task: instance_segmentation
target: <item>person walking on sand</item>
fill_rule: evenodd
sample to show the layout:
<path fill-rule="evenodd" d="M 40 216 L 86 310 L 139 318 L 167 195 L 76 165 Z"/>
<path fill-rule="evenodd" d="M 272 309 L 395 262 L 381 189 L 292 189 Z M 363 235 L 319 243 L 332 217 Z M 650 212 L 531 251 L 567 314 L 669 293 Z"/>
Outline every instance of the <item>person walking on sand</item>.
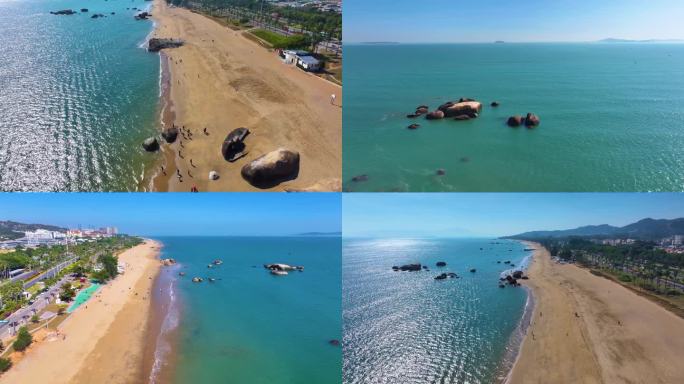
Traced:
<path fill-rule="evenodd" d="M 330 104 L 333 105 L 335 105 L 336 96 L 335 94 L 331 94 L 330 100 Z"/>

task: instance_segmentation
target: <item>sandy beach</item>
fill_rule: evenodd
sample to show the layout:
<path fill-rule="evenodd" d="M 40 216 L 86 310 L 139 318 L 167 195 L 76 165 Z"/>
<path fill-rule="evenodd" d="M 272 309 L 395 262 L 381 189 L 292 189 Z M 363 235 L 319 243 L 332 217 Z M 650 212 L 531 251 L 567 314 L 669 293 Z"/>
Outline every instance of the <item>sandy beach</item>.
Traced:
<path fill-rule="evenodd" d="M 532 290 L 535 301 L 534 313 L 519 355 L 508 381 L 514 383 L 676 383 L 684 380 L 684 366 L 680 363 L 684 355 L 684 320 L 656 304 L 613 282 L 570 264 L 561 265 L 552 261 L 547 250 L 534 243 L 528 243 L 532 247 L 537 248 L 528 272 L 530 279 L 524 283 Z"/>
<path fill-rule="evenodd" d="M 271 52 L 243 36 L 241 31 L 235 31 L 208 18 L 181 8 L 168 7 L 164 1 L 155 0 L 152 11 L 157 26 L 153 36 L 167 38 L 181 38 L 185 43 L 182 47 L 163 51 L 168 63 L 169 107 L 163 112 L 165 124 L 174 124 L 192 132 L 192 139 L 179 138 L 174 144 L 161 146 L 165 175 L 161 172 L 154 178 L 150 188 L 159 191 L 189 191 L 195 185 L 199 191 L 260 191 L 241 178 L 240 171 L 243 166 L 261 155 L 279 148 L 291 149 L 300 152 L 300 170 L 297 178 L 268 190 L 339 190 L 341 174 L 342 88 L 334 84 L 282 62 L 275 52 Z M 245 141 L 248 155 L 232 164 L 222 158 L 221 147 L 227 134 L 237 127 L 246 127 L 252 132 Z M 209 171 L 218 171 L 220 180 L 209 181 Z M 330 103 L 330 94 L 336 94 L 337 106 Z M 182 183 L 176 173 L 182 174 Z M 206 126 L 209 134 L 202 132 Z"/>
<path fill-rule="evenodd" d="M 160 244 L 152 241 L 148 241 L 120 254 L 118 260 L 126 265 L 126 272 L 101 288 L 97 294 L 76 311 L 59 326 L 59 335 L 53 335 L 31 347 L 21 361 L 0 377 L 0 383 L 133 383 L 146 382 L 143 365 L 147 326 L 151 308 L 149 292 L 161 266 L 157 258 Z"/>

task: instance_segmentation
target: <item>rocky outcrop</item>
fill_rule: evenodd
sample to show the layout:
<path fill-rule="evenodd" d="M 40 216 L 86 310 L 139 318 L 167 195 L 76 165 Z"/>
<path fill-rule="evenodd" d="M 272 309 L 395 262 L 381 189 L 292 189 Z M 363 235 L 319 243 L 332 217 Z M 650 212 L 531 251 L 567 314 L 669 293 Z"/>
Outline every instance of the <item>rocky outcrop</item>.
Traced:
<path fill-rule="evenodd" d="M 193 283 L 199 283 L 203 281 L 203 278 L 199 277 L 193 277 L 192 280 Z"/>
<path fill-rule="evenodd" d="M 438 261 L 436 264 L 437 267 L 444 267 L 448 264 L 446 262 L 442 261 Z"/>
<path fill-rule="evenodd" d="M 164 266 L 171 266 L 176 264 L 176 263 L 175 259 L 169 258 L 165 259 L 162 259 L 161 262 Z"/>
<path fill-rule="evenodd" d="M 287 264 L 279 263 L 275 263 L 273 264 L 264 264 L 264 268 L 270 270 L 287 271 L 302 270 L 305 268 L 302 266 L 292 266 Z"/>
<path fill-rule="evenodd" d="M 436 174 L 438 176 L 443 176 L 447 173 L 446 172 L 445 170 L 440 168 L 441 169 L 437 169 Z"/>
<path fill-rule="evenodd" d="M 168 144 L 169 143 L 174 143 L 176 140 L 179 133 L 179 129 L 175 126 L 162 130 L 162 136 Z"/>
<path fill-rule="evenodd" d="M 517 115 L 508 117 L 507 124 L 510 127 L 517 127 L 521 126 L 523 122 L 523 118 L 521 116 Z"/>
<path fill-rule="evenodd" d="M 415 264 L 408 264 L 400 266 L 394 266 L 391 268 L 395 271 L 410 271 L 408 272 L 415 271 L 421 271 L 424 267 L 419 263 Z"/>
<path fill-rule="evenodd" d="M 427 113 L 426 118 L 428 120 L 436 120 L 443 119 L 445 116 L 444 112 L 440 110 L 436 110 L 438 111 L 435 111 Z"/>
<path fill-rule="evenodd" d="M 224 140 L 221 150 L 223 156 L 227 161 L 232 162 L 236 161 L 246 155 L 244 141 L 250 132 L 247 128 L 239 127 L 230 132 Z"/>
<path fill-rule="evenodd" d="M 472 99 L 462 98 L 457 102 L 448 102 L 438 107 L 438 109 L 444 113 L 444 117 L 448 118 L 453 117 L 464 115 L 474 118 L 478 117 L 481 111 L 482 107 L 481 103 Z"/>
<path fill-rule="evenodd" d="M 83 13 L 86 13 L 90 11 L 86 8 L 83 8 L 79 10 Z"/>
<path fill-rule="evenodd" d="M 295 179 L 298 176 L 300 157 L 298 152 L 282 148 L 273 151 L 259 157 L 243 167 L 241 171 L 242 177 L 252 185 L 259 188 L 269 188 L 279 184 L 282 182 Z"/>
<path fill-rule="evenodd" d="M 527 128 L 531 128 L 539 126 L 540 122 L 540 119 L 535 114 L 531 113 L 527 113 L 525 120 L 525 124 Z"/>
<path fill-rule="evenodd" d="M 183 45 L 183 41 L 179 39 L 167 38 L 151 38 L 148 42 L 148 46 L 147 50 L 150 52 L 157 52 L 162 49 L 169 48 L 175 48 L 179 47 Z"/>
<path fill-rule="evenodd" d="M 443 280 L 449 278 L 458 278 L 458 276 L 456 273 L 452 272 L 447 272 L 449 273 L 443 273 L 439 275 L 434 278 L 436 280 Z"/>
<path fill-rule="evenodd" d="M 145 150 L 146 151 L 150 152 L 154 152 L 159 150 L 159 144 L 156 138 L 155 137 L 151 137 L 143 141 L 142 145 Z"/>
<path fill-rule="evenodd" d="M 352 182 L 364 182 L 369 180 L 369 176 L 366 174 L 361 174 L 363 175 L 358 175 L 351 178 Z"/>
<path fill-rule="evenodd" d="M 407 128 L 411 130 L 414 130 L 420 127 L 420 124 L 412 124 L 407 127 Z"/>
<path fill-rule="evenodd" d="M 106 17 L 104 14 L 93 14 L 91 17 L 91 19 L 103 18 Z"/>
<path fill-rule="evenodd" d="M 150 17 L 153 16 L 149 13 L 144 11 L 135 15 L 134 18 L 137 20 L 145 20 Z"/>
<path fill-rule="evenodd" d="M 72 15 L 77 13 L 73 10 L 69 9 L 64 9 L 66 10 L 52 11 L 51 10 L 50 14 L 57 15 Z"/>
<path fill-rule="evenodd" d="M 513 278 L 518 279 L 522 278 L 523 274 L 524 273 L 520 270 L 517 270 L 513 272 L 512 275 Z"/>
<path fill-rule="evenodd" d="M 500 105 L 497 101 L 493 101 L 490 105 L 492 106 L 490 107 L 498 107 Z"/>

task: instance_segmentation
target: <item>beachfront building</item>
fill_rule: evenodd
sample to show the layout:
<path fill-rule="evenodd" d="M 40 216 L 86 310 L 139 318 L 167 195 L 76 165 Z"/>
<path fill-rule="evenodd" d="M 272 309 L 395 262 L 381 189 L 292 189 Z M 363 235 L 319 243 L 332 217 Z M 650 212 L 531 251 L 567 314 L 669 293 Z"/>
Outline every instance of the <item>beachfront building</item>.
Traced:
<path fill-rule="evenodd" d="M 279 55 L 283 61 L 287 64 L 296 64 L 300 56 L 307 56 L 311 55 L 308 52 L 300 50 L 281 50 L 280 52 L 279 50 Z"/>
<path fill-rule="evenodd" d="M 321 66 L 320 61 L 311 56 L 299 56 L 296 65 L 306 71 L 311 72 L 315 72 L 320 70 Z"/>

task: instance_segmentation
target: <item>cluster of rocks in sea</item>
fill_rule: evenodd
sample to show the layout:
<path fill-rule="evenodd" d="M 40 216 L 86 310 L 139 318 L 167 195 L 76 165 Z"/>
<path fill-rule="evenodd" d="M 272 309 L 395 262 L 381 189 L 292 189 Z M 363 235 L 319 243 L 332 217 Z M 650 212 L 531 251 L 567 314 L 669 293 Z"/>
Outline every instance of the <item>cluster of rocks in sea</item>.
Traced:
<path fill-rule="evenodd" d="M 482 110 L 482 103 L 474 99 L 468 98 L 461 98 L 457 101 L 449 101 L 441 105 L 436 110 L 430 111 L 429 105 L 419 105 L 414 112 L 405 116 L 408 118 L 416 118 L 424 115 L 426 120 L 432 120 L 451 119 L 457 121 L 465 121 L 478 118 Z M 524 124 L 527 128 L 532 128 L 537 126 L 541 123 L 539 117 L 532 113 L 529 113 L 524 117 L 518 115 L 509 117 L 507 124 L 512 127 L 517 127 Z M 413 130 L 420 128 L 420 124 L 413 123 L 408 126 L 408 129 Z M 489 105 L 494 108 L 501 106 L 500 102 L 494 101 Z"/>
<path fill-rule="evenodd" d="M 75 11 L 70 9 L 66 9 L 64 10 L 54 11 L 50 11 L 50 14 L 57 15 L 72 15 L 78 13 Z"/>
<path fill-rule="evenodd" d="M 270 271 L 270 273 L 276 276 L 283 276 L 288 275 L 288 272 L 295 271 L 303 272 L 304 268 L 303 266 L 292 266 L 287 264 L 277 263 L 272 264 L 264 264 L 264 268 Z"/>
<path fill-rule="evenodd" d="M 515 287 L 520 285 L 519 280 L 526 280 L 530 278 L 524 274 L 522 270 L 515 270 L 509 273 L 504 276 L 500 277 L 499 287 L 504 288 L 505 286 L 504 282 L 508 283 L 507 284 Z"/>
<path fill-rule="evenodd" d="M 420 263 L 414 263 L 398 266 L 392 266 L 392 270 L 396 272 L 403 271 L 409 272 L 426 271 L 430 271 L 429 267 Z M 454 278 L 461 278 L 458 274 L 454 272 L 444 272 L 434 277 L 435 280 L 442 280 Z M 447 266 L 447 263 L 443 261 L 439 261 L 434 265 L 439 268 L 443 268 Z M 476 271 L 473 268 L 471 271 L 472 272 Z"/>
<path fill-rule="evenodd" d="M 145 11 L 142 12 L 138 13 L 133 17 L 137 20 L 145 20 L 153 15 Z M 133 8 L 136 9 L 138 8 Z"/>

